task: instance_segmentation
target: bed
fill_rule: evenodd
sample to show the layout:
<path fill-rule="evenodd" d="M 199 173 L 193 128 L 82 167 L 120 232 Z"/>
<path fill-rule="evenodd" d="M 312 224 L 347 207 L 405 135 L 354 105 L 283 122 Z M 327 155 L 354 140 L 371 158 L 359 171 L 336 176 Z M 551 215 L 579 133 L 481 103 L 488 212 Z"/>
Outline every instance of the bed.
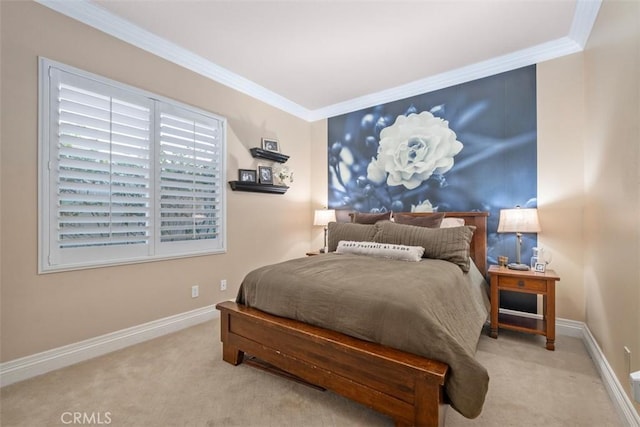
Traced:
<path fill-rule="evenodd" d="M 333 391 L 392 417 L 397 425 L 435 426 L 444 424 L 444 412 L 449 404 L 468 418 L 478 416 L 488 385 L 488 374 L 473 358 L 480 331 L 488 313 L 474 304 L 461 307 L 460 312 L 473 311 L 473 321 L 465 320 L 461 324 L 445 325 L 444 330 L 453 330 L 452 337 L 438 331 L 433 338 L 423 339 L 421 329 L 432 329 L 430 317 L 462 318 L 458 314 L 451 316 L 441 308 L 429 310 L 423 328 L 411 330 L 404 328 L 372 333 L 361 324 L 345 327 L 344 323 L 368 313 L 359 306 L 368 307 L 369 302 L 350 306 L 344 302 L 353 298 L 353 287 L 342 291 L 340 299 L 333 302 L 318 299 L 326 290 L 310 291 L 306 284 L 315 281 L 313 271 L 319 276 L 327 275 L 326 265 L 332 263 L 336 275 L 345 275 L 337 265 L 347 263 L 355 271 L 371 270 L 371 277 L 378 275 L 376 268 L 387 270 L 386 263 L 401 263 L 403 271 L 416 264 L 416 268 L 426 268 L 424 275 L 430 277 L 435 264 L 444 268 L 444 275 L 456 281 L 461 274 L 457 265 L 447 261 L 433 260 L 411 263 L 377 258 L 374 264 L 367 265 L 366 256 L 329 253 L 319 256 L 292 260 L 258 269 L 248 274 L 243 283 L 236 302 L 227 301 L 216 305 L 221 313 L 221 339 L 223 346 L 223 360 L 234 365 L 242 363 L 245 352 L 310 383 Z M 472 272 L 483 278 L 486 274 L 486 222 L 488 214 L 480 212 L 448 212 L 445 217 L 463 219 L 466 225 L 476 228 L 468 244 Z M 255 308 L 257 300 L 269 301 L 270 295 L 280 286 L 289 287 L 292 292 L 285 304 L 280 301 Z M 280 264 L 285 264 L 290 270 L 270 287 L 265 283 L 253 286 L 253 279 L 267 277 Z M 305 310 L 312 308 L 308 301 L 313 301 L 333 317 L 328 326 L 316 319 Z M 401 309 L 413 303 L 409 299 L 396 304 Z M 379 293 L 380 289 L 367 290 L 366 295 Z M 470 390 L 460 388 L 467 383 L 474 383 Z M 449 294 L 435 288 L 435 295 Z M 299 279 L 303 271 L 307 274 L 306 279 Z M 455 352 L 455 359 L 444 361 Z M 423 287 L 410 292 L 423 292 Z M 457 296 L 457 301 L 468 298 Z M 439 344 L 443 338 L 447 345 Z M 402 301 L 393 296 L 392 301 Z"/>

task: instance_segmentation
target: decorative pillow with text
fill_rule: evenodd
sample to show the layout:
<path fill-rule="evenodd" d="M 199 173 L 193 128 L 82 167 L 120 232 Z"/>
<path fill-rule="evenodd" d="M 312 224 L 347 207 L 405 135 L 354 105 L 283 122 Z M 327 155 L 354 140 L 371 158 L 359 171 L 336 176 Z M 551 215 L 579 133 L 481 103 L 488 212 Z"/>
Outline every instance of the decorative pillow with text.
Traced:
<path fill-rule="evenodd" d="M 406 261 L 419 262 L 422 258 L 424 248 L 420 246 L 410 246 L 394 244 L 359 241 L 343 241 L 338 242 L 336 253 L 365 255 L 370 256 L 387 258 Z"/>

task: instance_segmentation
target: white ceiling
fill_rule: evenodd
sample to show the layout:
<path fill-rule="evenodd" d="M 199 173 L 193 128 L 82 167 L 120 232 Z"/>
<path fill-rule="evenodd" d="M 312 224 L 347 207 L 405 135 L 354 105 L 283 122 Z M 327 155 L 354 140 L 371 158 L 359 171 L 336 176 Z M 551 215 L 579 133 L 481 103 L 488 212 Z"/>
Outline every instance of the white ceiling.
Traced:
<path fill-rule="evenodd" d="M 371 0 L 291 0 L 287 1 L 157 0 L 84 0 L 71 2 L 62 0 L 38 0 L 42 4 L 305 119 L 315 120 L 410 96 L 580 51 L 585 44 L 602 0 L 425 0 L 421 1 Z"/>

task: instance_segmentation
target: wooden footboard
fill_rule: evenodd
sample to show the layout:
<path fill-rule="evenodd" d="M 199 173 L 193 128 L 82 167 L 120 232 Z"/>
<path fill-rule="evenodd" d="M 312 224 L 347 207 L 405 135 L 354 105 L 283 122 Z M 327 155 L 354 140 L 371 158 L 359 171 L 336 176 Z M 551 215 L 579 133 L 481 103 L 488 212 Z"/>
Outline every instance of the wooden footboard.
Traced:
<path fill-rule="evenodd" d="M 444 385 L 448 370 L 446 364 L 296 321 L 275 316 L 232 302 L 222 302 L 215 307 L 221 312 L 221 340 L 223 344 L 223 359 L 234 365 L 241 364 L 245 352 L 316 385 L 328 389 L 392 417 L 398 426 L 436 426 L 444 424 Z"/>

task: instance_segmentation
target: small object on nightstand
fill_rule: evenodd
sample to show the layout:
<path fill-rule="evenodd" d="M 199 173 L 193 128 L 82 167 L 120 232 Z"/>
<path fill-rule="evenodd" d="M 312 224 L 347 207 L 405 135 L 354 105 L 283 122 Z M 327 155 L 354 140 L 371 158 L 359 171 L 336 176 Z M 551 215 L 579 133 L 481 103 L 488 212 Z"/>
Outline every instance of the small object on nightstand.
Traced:
<path fill-rule="evenodd" d="M 542 248 L 534 247 L 532 249 L 532 255 L 530 263 L 531 269 L 534 270 L 535 268 L 535 264 L 539 262 L 539 261 L 542 262 L 541 259 L 540 255 Z"/>
<path fill-rule="evenodd" d="M 306 252 L 306 256 L 311 256 L 320 255 L 321 252 L 319 251 L 309 251 L 311 252 Z"/>
<path fill-rule="evenodd" d="M 493 339 L 498 337 L 498 329 L 503 328 L 546 336 L 546 349 L 555 350 L 555 282 L 561 280 L 554 271 L 548 269 L 544 272 L 526 271 L 520 271 L 492 265 L 489 269 L 491 285 L 491 316 L 490 335 Z M 507 291 L 543 295 L 543 315 L 542 319 L 521 316 L 513 314 L 499 313 L 500 297 L 500 291 Z"/>

